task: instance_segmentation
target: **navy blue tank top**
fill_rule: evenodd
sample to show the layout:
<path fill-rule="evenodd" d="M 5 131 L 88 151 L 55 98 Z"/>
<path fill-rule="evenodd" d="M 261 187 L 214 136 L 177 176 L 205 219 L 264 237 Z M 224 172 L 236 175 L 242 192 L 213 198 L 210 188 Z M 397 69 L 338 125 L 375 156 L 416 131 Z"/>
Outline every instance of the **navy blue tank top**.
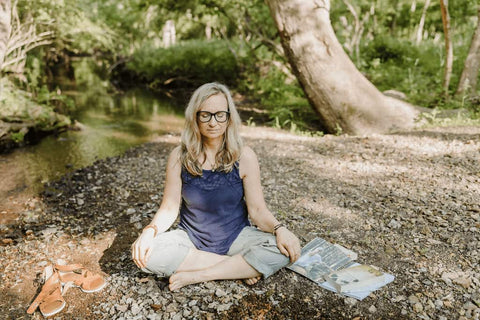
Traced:
<path fill-rule="evenodd" d="M 182 203 L 180 211 L 180 220 L 179 227 L 186 231 L 197 249 L 220 254 L 226 254 L 233 242 L 244 227 L 250 225 L 244 196 L 243 182 L 239 175 L 238 166 L 234 166 L 233 170 L 228 173 L 221 171 L 203 170 L 203 176 L 193 176 L 183 168 L 181 173 L 182 183 Z"/>

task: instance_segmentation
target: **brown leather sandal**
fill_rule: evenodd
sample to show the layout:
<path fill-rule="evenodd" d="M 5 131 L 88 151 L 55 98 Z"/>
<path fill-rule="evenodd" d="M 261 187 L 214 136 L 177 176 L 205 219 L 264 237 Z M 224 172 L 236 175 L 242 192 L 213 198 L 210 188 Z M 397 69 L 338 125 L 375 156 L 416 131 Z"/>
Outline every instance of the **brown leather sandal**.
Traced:
<path fill-rule="evenodd" d="M 80 287 L 83 292 L 90 293 L 99 291 L 104 288 L 107 283 L 101 275 L 93 273 L 81 265 L 80 264 L 64 265 L 58 264 L 53 267 L 58 272 L 61 283 L 65 283 L 72 282 L 74 286 Z"/>
<path fill-rule="evenodd" d="M 53 271 L 50 277 L 47 278 L 40 292 L 27 310 L 27 314 L 32 314 L 39 306 L 42 315 L 46 317 L 51 316 L 61 311 L 65 307 L 66 303 L 62 295 L 64 293 L 68 290 L 68 286 L 65 287 L 65 290 L 62 290 L 62 285 L 59 276 L 58 272 Z M 44 273 L 48 274 L 47 267 Z"/>

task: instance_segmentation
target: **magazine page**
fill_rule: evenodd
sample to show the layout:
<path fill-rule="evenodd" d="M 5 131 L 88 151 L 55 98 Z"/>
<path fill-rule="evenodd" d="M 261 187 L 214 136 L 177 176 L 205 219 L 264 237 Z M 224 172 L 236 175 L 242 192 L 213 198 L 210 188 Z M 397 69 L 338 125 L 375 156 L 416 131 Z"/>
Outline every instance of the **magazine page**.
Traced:
<path fill-rule="evenodd" d="M 348 267 L 354 264 L 351 258 L 346 255 L 341 249 L 325 240 L 320 238 L 316 238 L 311 241 L 303 248 L 301 257 L 293 264 L 288 268 L 320 284 L 324 282 L 324 276 L 342 268 Z"/>
<path fill-rule="evenodd" d="M 370 265 L 362 265 L 353 266 L 336 271 L 333 272 L 325 276 L 325 280 L 329 283 L 340 293 L 356 291 L 360 291 L 372 285 L 383 285 L 385 278 L 383 272 Z"/>
<path fill-rule="evenodd" d="M 341 295 L 351 297 L 361 301 L 362 300 L 368 296 L 374 291 L 377 290 L 393 281 L 394 281 L 395 277 L 391 274 L 385 273 L 384 276 L 384 281 L 380 285 L 374 284 L 376 285 L 371 285 L 361 289 L 361 291 L 356 291 L 341 293 Z M 320 284 L 321 287 L 330 291 L 338 293 L 336 289 L 329 283 L 326 281 Z"/>

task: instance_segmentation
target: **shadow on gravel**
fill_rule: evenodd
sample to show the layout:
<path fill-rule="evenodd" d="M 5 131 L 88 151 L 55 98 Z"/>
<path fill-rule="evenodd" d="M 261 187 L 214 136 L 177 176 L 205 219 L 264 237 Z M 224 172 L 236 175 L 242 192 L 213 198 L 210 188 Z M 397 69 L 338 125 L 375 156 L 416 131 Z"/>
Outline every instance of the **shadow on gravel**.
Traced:
<path fill-rule="evenodd" d="M 122 156 L 97 161 L 92 165 L 68 174 L 60 180 L 47 184 L 42 195 L 45 205 L 45 215 L 41 217 L 39 222 L 25 227 L 39 233 L 46 228 L 53 226 L 66 233 L 76 237 L 92 238 L 104 232 L 114 230 L 116 234 L 114 241 L 104 253 L 100 261 L 101 269 L 108 274 L 118 272 L 134 274 L 138 269 L 131 260 L 130 249 L 131 245 L 138 236 L 140 231 L 151 219 L 157 210 L 163 189 L 165 165 L 172 146 L 165 143 L 151 143 L 129 150 Z"/>

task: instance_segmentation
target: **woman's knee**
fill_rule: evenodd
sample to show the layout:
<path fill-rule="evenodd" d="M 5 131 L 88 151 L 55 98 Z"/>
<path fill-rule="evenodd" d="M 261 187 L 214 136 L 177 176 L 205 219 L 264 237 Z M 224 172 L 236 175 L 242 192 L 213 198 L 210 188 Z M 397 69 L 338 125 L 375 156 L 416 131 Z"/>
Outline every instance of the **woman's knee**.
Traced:
<path fill-rule="evenodd" d="M 266 278 L 273 274 L 290 263 L 289 258 L 284 255 L 280 252 L 274 239 L 267 239 L 263 242 L 255 245 L 249 248 L 249 250 L 243 255 L 245 260 L 251 265 Z"/>
<path fill-rule="evenodd" d="M 176 271 L 178 267 L 185 258 L 188 252 L 191 249 L 186 246 L 182 245 L 171 244 L 169 245 L 167 244 L 162 246 L 158 246 L 154 248 L 150 256 L 147 261 L 145 270 L 146 269 L 147 272 L 151 272 L 163 277 L 168 277 Z"/>
<path fill-rule="evenodd" d="M 170 276 L 173 272 L 174 273 L 182 261 L 184 260 L 190 249 L 193 245 L 185 231 L 179 229 L 160 234 L 154 240 L 154 242 L 150 256 L 147 260 L 145 271 L 157 274 L 164 277 Z"/>

